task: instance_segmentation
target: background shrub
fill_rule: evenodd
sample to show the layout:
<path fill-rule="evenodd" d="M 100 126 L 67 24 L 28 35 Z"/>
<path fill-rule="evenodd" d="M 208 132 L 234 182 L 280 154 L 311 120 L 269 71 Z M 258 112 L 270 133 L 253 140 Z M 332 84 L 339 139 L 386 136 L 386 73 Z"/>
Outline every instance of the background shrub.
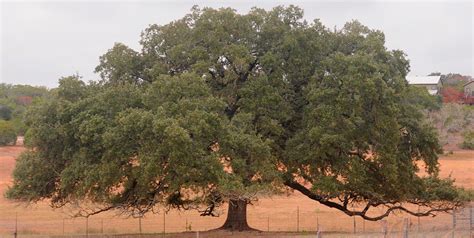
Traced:
<path fill-rule="evenodd" d="M 8 121 L 0 120 L 0 145 L 8 145 L 15 144 L 17 136 L 16 132 L 15 127 L 12 123 Z"/>
<path fill-rule="evenodd" d="M 467 132 L 463 133 L 463 139 L 464 139 L 462 144 L 461 145 L 462 148 L 465 149 L 474 149 L 474 131 L 465 131 Z"/>

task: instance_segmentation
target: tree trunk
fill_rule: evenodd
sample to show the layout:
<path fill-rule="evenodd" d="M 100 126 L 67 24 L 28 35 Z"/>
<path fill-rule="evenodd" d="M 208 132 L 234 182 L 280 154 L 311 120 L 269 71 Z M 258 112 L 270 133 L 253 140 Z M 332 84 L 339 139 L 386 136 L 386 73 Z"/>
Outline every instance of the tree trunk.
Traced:
<path fill-rule="evenodd" d="M 247 201 L 245 200 L 230 200 L 228 209 L 227 218 L 223 226 L 218 229 L 232 230 L 232 231 L 236 230 L 240 231 L 247 230 L 255 230 L 251 228 L 250 228 L 247 222 Z"/>

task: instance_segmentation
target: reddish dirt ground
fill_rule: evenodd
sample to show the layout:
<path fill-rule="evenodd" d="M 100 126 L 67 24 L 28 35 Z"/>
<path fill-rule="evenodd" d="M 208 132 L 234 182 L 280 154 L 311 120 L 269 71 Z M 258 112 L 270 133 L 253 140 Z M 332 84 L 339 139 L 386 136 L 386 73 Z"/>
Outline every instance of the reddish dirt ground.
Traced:
<path fill-rule="evenodd" d="M 353 232 L 354 219 L 343 214 L 339 211 L 322 206 L 298 193 L 287 196 L 276 196 L 269 198 L 264 198 L 249 208 L 248 215 L 249 224 L 253 227 L 261 230 L 280 231 L 296 231 L 298 224 L 297 218 L 299 209 L 299 231 L 314 231 L 318 222 L 322 231 Z M 8 200 L 0 195 L 0 238 L 12 234 L 14 230 L 16 215 L 18 220 L 18 229 L 20 234 L 40 235 L 55 235 L 66 234 L 84 234 L 87 221 L 83 218 L 70 219 L 68 209 L 51 209 L 45 201 L 27 207 L 23 204 L 19 204 Z M 225 214 L 219 217 L 202 217 L 195 211 L 171 211 L 163 217 L 163 213 L 149 215 L 141 220 L 142 231 L 148 233 L 159 233 L 163 231 L 163 221 L 164 219 L 166 232 L 182 232 L 186 230 L 186 223 L 192 231 L 203 231 L 219 227 L 224 222 Z M 450 175 L 456 179 L 456 184 L 467 188 L 474 189 L 474 151 L 459 150 L 450 155 L 441 157 L 439 161 L 441 166 L 441 176 L 445 177 Z M 88 229 L 90 233 L 139 233 L 139 219 L 122 217 L 110 212 L 88 218 Z M 0 147 L 0 194 L 2 194 L 11 182 L 11 174 L 17 157 L 25 149 L 20 146 Z M 448 230 L 451 226 L 452 217 L 447 214 L 442 214 L 434 218 L 426 217 L 420 219 L 421 229 L 430 232 L 435 232 L 439 230 Z M 357 231 L 381 232 L 383 222 L 364 222 L 359 218 L 355 218 Z M 404 214 L 395 214 L 388 218 L 388 232 L 401 231 L 404 218 L 409 217 Z M 410 218 L 411 229 L 418 229 L 418 220 L 414 216 Z M 277 237 L 279 233 L 271 233 L 273 237 Z M 254 236 L 247 234 L 239 237 Z M 209 237 L 205 233 L 200 237 Z M 229 234 L 219 234 L 218 236 L 226 236 Z M 188 237 L 184 233 L 182 237 Z M 261 234 L 257 236 L 268 236 Z M 225 207 L 221 210 L 225 212 Z"/>

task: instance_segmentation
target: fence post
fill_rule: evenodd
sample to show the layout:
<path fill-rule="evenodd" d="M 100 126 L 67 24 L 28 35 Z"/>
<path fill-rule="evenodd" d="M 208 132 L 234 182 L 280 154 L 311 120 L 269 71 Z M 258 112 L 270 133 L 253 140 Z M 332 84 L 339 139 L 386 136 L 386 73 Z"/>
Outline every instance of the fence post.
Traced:
<path fill-rule="evenodd" d="M 320 229 L 319 224 L 319 217 L 316 217 L 316 224 L 317 222 L 316 226 L 317 232 L 318 234 Z"/>
<path fill-rule="evenodd" d="M 454 208 L 453 213 L 453 217 L 452 215 L 453 219 L 453 225 L 452 234 L 452 238 L 454 238 L 455 231 L 456 225 L 456 211 Z"/>
<path fill-rule="evenodd" d="M 86 217 L 86 238 L 88 238 L 88 217 Z"/>
<path fill-rule="evenodd" d="M 387 236 L 388 231 L 387 226 L 387 220 L 382 220 L 382 227 L 383 237 L 386 238 Z"/>
<path fill-rule="evenodd" d="M 270 224 L 269 226 L 270 223 L 269 222 L 270 220 L 268 215 L 267 220 L 267 230 L 269 233 L 270 229 Z"/>
<path fill-rule="evenodd" d="M 354 215 L 353 218 L 353 233 L 356 234 L 356 219 Z"/>
<path fill-rule="evenodd" d="M 417 236 L 421 230 L 421 226 L 420 217 L 419 215 L 417 218 L 418 225 L 417 223 Z M 418 213 L 420 213 L 420 204 L 418 207 Z"/>
<path fill-rule="evenodd" d="M 103 223 L 103 219 L 101 219 L 101 234 L 104 234 Z"/>
<path fill-rule="evenodd" d="M 365 219 L 361 220 L 363 221 L 363 233 L 365 233 Z"/>
<path fill-rule="evenodd" d="M 321 238 L 321 233 L 319 223 L 319 217 L 316 213 L 316 238 Z M 317 214 L 317 209 L 316 212 Z"/>
<path fill-rule="evenodd" d="M 404 238 L 408 238 L 408 218 L 404 218 L 404 223 L 403 236 Z"/>
<path fill-rule="evenodd" d="M 63 218 L 62 221 L 62 234 L 64 237 L 65 233 L 65 218 Z"/>
<path fill-rule="evenodd" d="M 167 236 L 166 235 L 166 228 L 165 230 L 166 226 L 166 218 L 165 217 L 166 213 L 167 212 L 163 211 L 163 237 Z"/>
<path fill-rule="evenodd" d="M 17 238 L 18 232 L 18 225 L 17 227 L 18 223 L 18 217 L 16 212 L 15 219 L 15 225 L 14 238 Z"/>
<path fill-rule="evenodd" d="M 470 214 L 469 229 L 470 237 L 474 237 L 472 235 L 472 231 L 473 221 L 474 223 L 473 218 L 473 208 L 471 203 L 470 208 Z"/>
<path fill-rule="evenodd" d="M 142 232 L 142 229 L 141 216 L 139 218 L 139 233 L 141 236 Z"/>
<path fill-rule="evenodd" d="M 299 232 L 299 206 L 297 206 L 297 232 Z"/>

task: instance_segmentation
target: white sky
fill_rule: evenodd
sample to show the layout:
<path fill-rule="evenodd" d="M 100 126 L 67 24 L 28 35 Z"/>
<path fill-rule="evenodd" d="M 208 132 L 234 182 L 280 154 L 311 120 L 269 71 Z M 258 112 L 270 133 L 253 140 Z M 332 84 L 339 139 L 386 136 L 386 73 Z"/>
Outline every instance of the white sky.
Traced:
<path fill-rule="evenodd" d="M 303 8 L 308 21 L 318 18 L 328 27 L 342 27 L 345 22 L 355 19 L 372 28 L 382 30 L 386 36 L 386 46 L 390 49 L 402 49 L 411 61 L 411 75 L 425 75 L 431 72 L 474 74 L 473 21 L 474 5 L 472 1 L 418 1 L 414 2 L 360 1 L 317 2 L 303 1 L 178 1 L 102 1 L 98 2 L 84 1 L 67 2 L 63 1 L 0 1 L 1 39 L 0 46 L 0 82 L 15 84 L 26 84 L 56 87 L 59 77 L 79 73 L 85 81 L 98 79 L 98 75 L 92 73 L 98 62 L 98 58 L 113 46 L 114 42 L 122 42 L 137 50 L 141 49 L 138 43 L 141 32 L 151 23 L 164 24 L 184 16 L 194 5 L 216 7 L 233 7 L 240 13 L 245 13 L 253 6 L 269 9 L 277 5 L 295 4 Z"/>

